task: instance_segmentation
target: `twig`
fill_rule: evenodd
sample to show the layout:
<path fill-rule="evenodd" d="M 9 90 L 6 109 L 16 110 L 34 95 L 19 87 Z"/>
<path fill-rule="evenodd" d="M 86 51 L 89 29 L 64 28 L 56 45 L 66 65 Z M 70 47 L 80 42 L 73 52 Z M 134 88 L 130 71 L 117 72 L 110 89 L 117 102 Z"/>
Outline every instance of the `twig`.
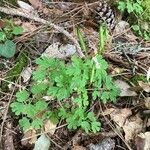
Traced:
<path fill-rule="evenodd" d="M 52 130 L 56 130 L 64 127 L 68 125 L 67 124 L 63 124 L 63 125 L 53 128 L 49 129 L 49 131 L 47 131 L 37 134 L 36 135 L 25 138 L 21 139 L 21 141 L 25 141 L 35 137 L 37 137 L 43 134 L 47 134 Z"/>
<path fill-rule="evenodd" d="M 16 83 L 12 82 L 8 80 L 6 80 L 2 78 L 0 78 L 0 81 L 3 81 L 13 85 L 16 87 L 22 88 L 23 86 L 20 85 Z M 3 92 L 1 91 L 0 91 L 1 94 Z M 12 76 L 11 75 L 11 77 L 12 77 Z M 9 95 L 10 95 L 10 94 L 9 93 Z"/>
<path fill-rule="evenodd" d="M 80 57 L 84 57 L 84 55 L 81 50 L 80 46 L 78 42 L 68 31 L 64 30 L 65 29 L 61 27 L 56 25 L 50 21 L 48 21 L 44 19 L 38 17 L 30 13 L 24 12 L 23 11 L 12 8 L 2 7 L 0 7 L 0 12 L 2 12 L 6 14 L 14 15 L 23 17 L 29 19 L 31 19 L 37 22 L 48 25 L 52 27 L 58 31 L 62 33 L 66 36 L 74 43 L 77 48 L 77 52 Z"/>
<path fill-rule="evenodd" d="M 48 137 L 52 143 L 56 145 L 59 149 L 63 150 L 64 149 L 51 138 L 50 137 L 49 135 Z"/>
<path fill-rule="evenodd" d="M 109 119 L 105 116 L 101 105 L 99 101 L 100 110 L 103 116 L 107 123 L 108 121 L 109 125 L 112 129 L 116 135 L 118 135 L 125 144 L 129 150 L 133 150 L 132 149 L 130 146 L 123 137 L 121 133 L 121 129 L 117 128 L 114 127 L 114 126 Z"/>
<path fill-rule="evenodd" d="M 4 114 L 2 124 L 1 122 L 0 135 L 0 146 L 2 143 L 2 138 L 3 132 L 4 124 L 7 118 L 7 115 L 9 107 L 10 104 L 13 96 L 13 94 L 15 90 L 15 87 L 11 93 L 11 95 L 8 102 L 6 109 Z"/>

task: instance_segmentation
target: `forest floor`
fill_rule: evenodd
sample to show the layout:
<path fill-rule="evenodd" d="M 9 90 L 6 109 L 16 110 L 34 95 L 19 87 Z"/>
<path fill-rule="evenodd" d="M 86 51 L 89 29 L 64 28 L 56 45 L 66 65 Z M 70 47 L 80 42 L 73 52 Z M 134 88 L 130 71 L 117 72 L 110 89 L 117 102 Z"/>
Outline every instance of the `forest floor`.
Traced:
<path fill-rule="evenodd" d="M 5 150 L 58 150 L 107 150 L 116 149 L 122 150 L 126 149 L 133 150 L 150 150 L 150 71 L 150 40 L 146 40 L 134 33 L 128 20 L 128 15 L 121 13 L 113 6 L 113 10 L 116 14 L 116 23 L 112 30 L 109 25 L 107 31 L 105 27 L 100 29 L 98 25 L 89 11 L 90 6 L 94 5 L 98 2 L 88 3 L 80 1 L 63 1 L 56 0 L 52 2 L 48 1 L 30 0 L 25 3 L 19 1 L 17 5 L 6 3 L 0 7 L 1 18 L 0 23 L 0 86 L 0 149 Z M 26 105 L 22 106 L 16 105 L 15 108 L 10 106 L 16 99 L 16 93 L 20 90 L 29 89 L 33 83 L 32 76 L 37 68 L 35 61 L 42 55 L 63 60 L 66 64 L 70 62 L 71 57 L 76 54 L 80 57 L 84 58 L 88 55 L 90 58 L 94 58 L 98 50 L 99 45 L 103 58 L 108 64 L 107 72 L 113 79 L 114 83 L 120 92 L 115 102 L 110 102 L 105 103 L 100 100 L 91 102 L 87 110 L 91 110 L 95 113 L 96 117 L 101 123 L 101 129 L 95 133 L 91 132 L 86 133 L 80 126 L 75 129 L 69 129 L 65 119 L 58 119 L 56 124 L 50 119 L 43 122 L 42 128 L 36 129 L 31 127 L 25 130 L 19 125 L 19 120 L 25 116 L 26 112 L 23 112 Z M 62 104 L 54 102 L 46 95 L 42 95 L 48 105 L 46 109 L 36 114 L 36 117 L 39 117 L 49 109 L 54 109 Z M 76 97 L 74 92 L 67 102 L 69 103 L 71 98 Z M 21 115 L 16 115 L 18 111 Z M 111 13 L 111 10 L 106 11 Z"/>

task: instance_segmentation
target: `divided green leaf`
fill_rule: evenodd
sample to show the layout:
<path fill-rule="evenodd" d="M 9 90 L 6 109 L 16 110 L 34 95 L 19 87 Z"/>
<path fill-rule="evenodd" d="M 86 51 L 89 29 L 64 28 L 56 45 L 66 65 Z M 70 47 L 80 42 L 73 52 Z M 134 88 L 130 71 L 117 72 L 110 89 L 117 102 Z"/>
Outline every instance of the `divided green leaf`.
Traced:
<path fill-rule="evenodd" d="M 13 29 L 12 33 L 15 35 L 21 35 L 23 32 L 23 28 L 19 26 L 15 26 Z"/>
<path fill-rule="evenodd" d="M 33 128 L 38 129 L 42 128 L 44 121 L 48 120 L 52 120 L 57 123 L 59 119 L 66 120 L 69 129 L 73 129 L 82 128 L 86 133 L 91 132 L 95 133 L 99 131 L 101 127 L 100 123 L 96 117 L 93 111 L 88 112 L 89 108 L 94 100 L 96 101 L 99 100 L 105 103 L 109 101 L 115 102 L 116 98 L 119 93 L 117 88 L 115 87 L 111 78 L 107 73 L 108 64 L 101 56 L 97 55 L 92 59 L 88 58 L 82 59 L 78 57 L 73 56 L 70 63 L 65 64 L 64 60 L 57 60 L 59 59 L 41 57 L 36 60 L 38 66 L 37 70 L 33 74 L 33 84 L 29 93 L 25 90 L 16 93 L 17 101 L 11 104 L 12 111 L 18 116 L 23 115 L 26 117 L 20 121 L 21 127 L 26 130 L 29 126 Z M 42 98 L 46 96 L 52 97 L 53 100 L 50 105 Z"/>
<path fill-rule="evenodd" d="M 23 90 L 21 91 L 16 93 L 17 101 L 19 102 L 23 102 L 28 99 L 30 95 L 29 92 L 25 91 L 27 90 Z"/>

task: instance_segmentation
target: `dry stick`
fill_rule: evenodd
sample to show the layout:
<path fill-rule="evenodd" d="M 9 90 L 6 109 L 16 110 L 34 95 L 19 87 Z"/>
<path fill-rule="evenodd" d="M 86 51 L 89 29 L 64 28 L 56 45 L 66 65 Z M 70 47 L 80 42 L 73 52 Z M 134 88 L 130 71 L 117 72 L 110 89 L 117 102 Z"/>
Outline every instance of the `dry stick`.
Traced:
<path fill-rule="evenodd" d="M 0 133 L 0 147 L 2 144 L 2 138 L 3 132 L 4 124 L 6 120 L 9 107 L 13 96 L 14 90 L 15 92 L 15 88 L 14 86 L 12 93 L 11 91 L 11 96 L 10 97 L 7 105 L 6 108 L 5 112 L 3 116 L 3 120 L 1 124 Z"/>
<path fill-rule="evenodd" d="M 44 19 L 38 17 L 32 14 L 27 13 L 13 8 L 0 7 L 0 12 L 6 13 L 7 14 L 19 16 L 29 19 L 31 19 L 37 22 L 48 25 L 52 27 L 58 31 L 62 33 L 66 36 L 74 43 L 77 48 L 77 52 L 80 57 L 84 57 L 84 55 L 81 50 L 80 46 L 78 42 L 68 31 L 64 30 L 65 29 L 61 27 L 56 25 L 50 21 L 48 21 Z"/>
<path fill-rule="evenodd" d="M 25 138 L 24 138 L 20 141 L 25 141 L 33 138 L 39 136 L 43 134 L 48 134 L 50 131 L 59 129 L 64 127 L 68 125 L 67 124 L 63 124 L 63 125 L 53 128 L 49 129 L 49 131 L 47 131 L 37 134 L 36 135 Z"/>

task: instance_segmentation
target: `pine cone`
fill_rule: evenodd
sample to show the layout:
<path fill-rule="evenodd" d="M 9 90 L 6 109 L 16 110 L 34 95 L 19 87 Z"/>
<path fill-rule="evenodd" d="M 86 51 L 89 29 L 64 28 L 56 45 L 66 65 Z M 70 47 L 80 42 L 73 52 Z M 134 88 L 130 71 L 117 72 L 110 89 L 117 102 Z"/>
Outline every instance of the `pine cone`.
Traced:
<path fill-rule="evenodd" d="M 103 23 L 105 22 L 109 29 L 113 30 L 115 26 L 115 17 L 114 13 L 110 7 L 110 5 L 109 7 L 106 1 L 100 1 L 98 4 L 93 7 L 92 6 L 93 17 L 95 18 L 95 22 L 101 24 L 99 23 Z"/>

